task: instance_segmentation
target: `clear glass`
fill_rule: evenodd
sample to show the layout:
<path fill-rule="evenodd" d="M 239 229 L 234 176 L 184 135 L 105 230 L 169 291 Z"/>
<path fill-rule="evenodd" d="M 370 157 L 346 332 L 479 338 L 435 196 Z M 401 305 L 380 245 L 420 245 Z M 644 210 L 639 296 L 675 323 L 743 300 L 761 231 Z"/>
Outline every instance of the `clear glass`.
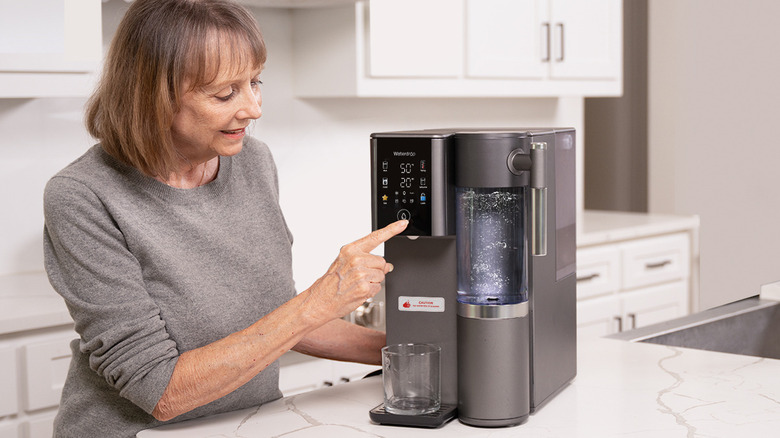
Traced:
<path fill-rule="evenodd" d="M 527 196 L 525 187 L 498 188 L 465 188 L 457 187 L 456 192 L 456 238 L 458 265 L 457 269 L 458 283 L 458 301 L 462 303 L 481 305 L 495 305 L 514 304 L 527 301 L 527 276 L 526 271 L 527 242 L 525 230 L 525 197 Z"/>
<path fill-rule="evenodd" d="M 383 382 L 384 388 L 384 404 L 386 412 L 397 415 L 422 415 L 437 411 L 440 407 L 441 396 L 440 385 L 440 346 L 428 344 L 396 344 L 387 346 L 382 349 Z"/>

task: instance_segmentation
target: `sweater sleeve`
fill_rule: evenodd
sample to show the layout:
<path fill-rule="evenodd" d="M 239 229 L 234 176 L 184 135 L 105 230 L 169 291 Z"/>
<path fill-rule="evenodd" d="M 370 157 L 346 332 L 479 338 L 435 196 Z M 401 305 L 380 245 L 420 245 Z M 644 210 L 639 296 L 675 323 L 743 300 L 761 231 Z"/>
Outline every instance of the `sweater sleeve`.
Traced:
<path fill-rule="evenodd" d="M 48 183 L 44 193 L 44 248 L 45 266 L 52 286 L 65 300 L 80 337 L 80 352 L 88 356 L 90 368 L 126 398 L 148 413 L 152 412 L 167 386 L 178 358 L 177 346 L 167 332 L 158 307 L 145 288 L 140 264 L 128 249 L 122 233 L 99 197 L 82 183 L 66 177 L 55 177 Z"/>

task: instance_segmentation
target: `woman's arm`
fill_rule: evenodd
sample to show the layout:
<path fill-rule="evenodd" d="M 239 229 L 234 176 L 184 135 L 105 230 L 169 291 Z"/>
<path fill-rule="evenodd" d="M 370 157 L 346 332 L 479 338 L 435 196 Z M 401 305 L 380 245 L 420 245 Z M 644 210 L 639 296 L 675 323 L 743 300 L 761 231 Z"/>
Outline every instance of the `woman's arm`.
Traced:
<path fill-rule="evenodd" d="M 306 290 L 247 328 L 203 347 L 181 353 L 167 387 L 152 413 L 155 418 L 165 421 L 224 396 L 243 385 L 287 351 L 295 346 L 314 331 L 347 314 L 378 292 L 385 275 L 392 270 L 392 266 L 381 257 L 369 253 L 377 246 L 405 229 L 408 221 L 399 221 L 343 247 L 327 273 Z M 345 333 L 336 321 L 310 339 L 321 339 L 334 331 Z M 342 345 L 340 354 L 360 356 Z M 367 344 L 376 353 L 378 338 Z"/>
<path fill-rule="evenodd" d="M 338 318 L 307 334 L 293 349 L 298 352 L 321 358 L 370 364 L 377 365 L 381 364 L 381 349 L 386 343 L 385 333 L 357 325 Z"/>

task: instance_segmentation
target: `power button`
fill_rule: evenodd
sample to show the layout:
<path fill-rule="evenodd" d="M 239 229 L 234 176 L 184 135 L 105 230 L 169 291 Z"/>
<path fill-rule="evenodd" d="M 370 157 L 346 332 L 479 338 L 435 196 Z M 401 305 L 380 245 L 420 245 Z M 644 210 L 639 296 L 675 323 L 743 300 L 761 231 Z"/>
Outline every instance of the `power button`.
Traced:
<path fill-rule="evenodd" d="M 406 209 L 402 209 L 398 211 L 397 215 L 397 219 L 400 220 L 410 220 L 411 218 L 411 213 Z"/>

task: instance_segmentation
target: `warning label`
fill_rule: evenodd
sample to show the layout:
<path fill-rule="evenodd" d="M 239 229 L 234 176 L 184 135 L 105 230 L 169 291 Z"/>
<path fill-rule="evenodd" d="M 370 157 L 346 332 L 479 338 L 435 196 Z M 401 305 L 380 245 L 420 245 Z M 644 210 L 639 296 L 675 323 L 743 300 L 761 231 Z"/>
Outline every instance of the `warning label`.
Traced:
<path fill-rule="evenodd" d="M 445 312 L 445 300 L 441 297 L 418 297 L 400 296 L 398 299 L 398 311 L 425 312 Z"/>

